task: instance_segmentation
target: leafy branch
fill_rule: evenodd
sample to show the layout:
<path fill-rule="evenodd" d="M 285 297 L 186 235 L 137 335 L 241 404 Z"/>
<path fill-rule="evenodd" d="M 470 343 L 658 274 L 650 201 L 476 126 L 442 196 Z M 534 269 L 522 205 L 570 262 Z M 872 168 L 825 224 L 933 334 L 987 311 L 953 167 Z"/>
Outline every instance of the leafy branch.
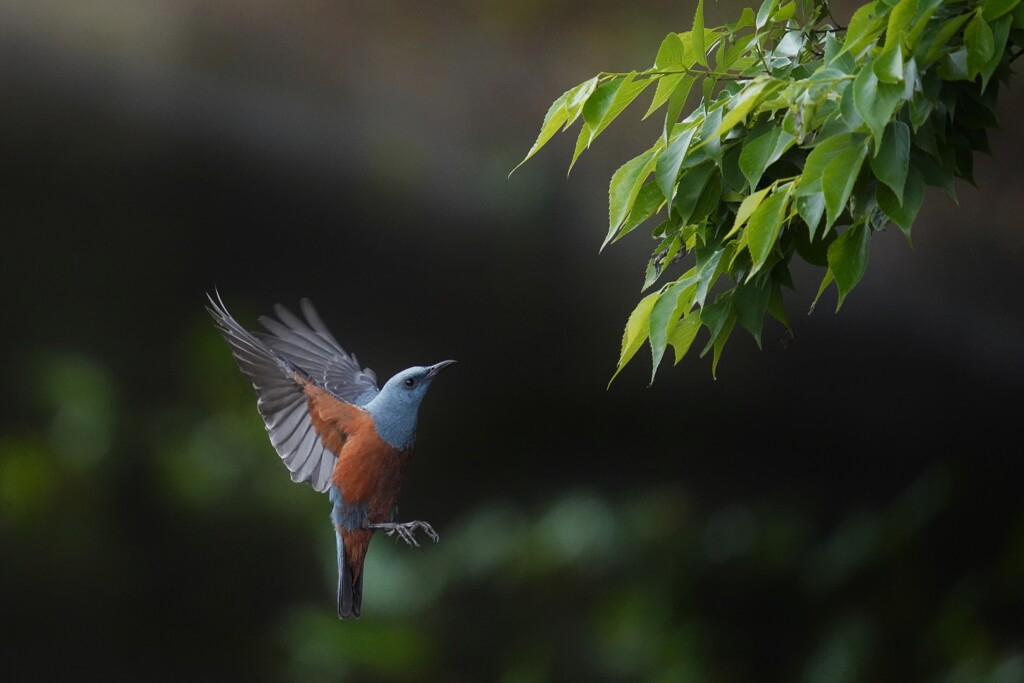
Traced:
<path fill-rule="evenodd" d="M 614 171 L 609 188 L 609 227 L 601 249 L 648 223 L 656 244 L 640 291 L 650 290 L 676 263 L 684 271 L 642 298 L 627 321 L 614 378 L 646 342 L 652 350 L 652 382 L 669 346 L 677 364 L 690 350 L 702 329 L 708 330 L 700 355 L 712 352 L 712 374 L 736 325 L 748 330 L 760 347 L 764 316 L 771 315 L 792 332 L 783 304 L 782 287 L 793 288 L 788 266 L 795 257 L 826 270 L 810 309 L 833 282 L 838 290 L 837 311 L 866 271 L 871 235 L 895 223 L 908 240 L 927 185 L 942 187 L 955 199 L 954 178 L 972 182 L 973 152 L 988 151 L 986 129 L 996 125 L 995 106 L 999 83 L 1006 80 L 1024 42 L 1024 7 L 1019 0 L 874 0 L 858 8 L 845 28 L 837 25 L 826 0 L 764 0 L 759 9 L 744 8 L 737 22 L 710 28 L 704 26 L 703 0 L 699 0 L 691 30 L 665 36 L 650 70 L 600 74 L 568 90 L 552 104 L 522 165 L 556 135 L 582 120 L 569 170 L 606 127 L 652 84 L 655 90 L 643 119 L 664 108 L 664 125 L 652 146 Z M 682 116 L 691 98 L 697 103 Z"/>

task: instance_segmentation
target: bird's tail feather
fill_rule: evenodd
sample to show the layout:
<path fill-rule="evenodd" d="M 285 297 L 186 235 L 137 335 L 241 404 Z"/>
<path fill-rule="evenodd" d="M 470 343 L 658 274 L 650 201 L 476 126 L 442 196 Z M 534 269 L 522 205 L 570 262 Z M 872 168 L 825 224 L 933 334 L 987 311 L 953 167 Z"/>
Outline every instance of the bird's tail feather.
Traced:
<path fill-rule="evenodd" d="M 336 532 L 337 544 L 338 577 L 337 600 L 337 610 L 339 619 L 359 618 L 361 610 L 362 586 L 362 571 L 357 572 L 349 563 L 344 548 L 344 541 L 340 532 Z"/>

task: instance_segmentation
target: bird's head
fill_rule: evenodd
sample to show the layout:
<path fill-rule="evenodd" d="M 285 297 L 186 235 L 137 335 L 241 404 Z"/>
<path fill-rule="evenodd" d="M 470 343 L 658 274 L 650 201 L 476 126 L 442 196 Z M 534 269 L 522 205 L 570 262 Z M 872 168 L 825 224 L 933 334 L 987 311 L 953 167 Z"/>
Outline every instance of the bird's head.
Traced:
<path fill-rule="evenodd" d="M 416 366 L 405 369 L 391 377 L 381 389 L 379 394 L 366 406 L 374 420 L 379 436 L 396 448 L 405 448 L 411 446 L 415 438 L 415 431 L 418 408 L 428 388 L 439 373 L 454 364 L 455 360 L 446 360 L 430 366 Z"/>

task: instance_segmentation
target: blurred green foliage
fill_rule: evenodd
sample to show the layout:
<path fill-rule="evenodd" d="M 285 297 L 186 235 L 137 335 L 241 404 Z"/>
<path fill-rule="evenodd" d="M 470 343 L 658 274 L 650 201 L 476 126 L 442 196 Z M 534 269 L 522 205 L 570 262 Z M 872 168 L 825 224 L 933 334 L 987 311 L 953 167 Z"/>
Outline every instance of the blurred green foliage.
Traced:
<path fill-rule="evenodd" d="M 109 503 L 134 453 L 116 380 L 96 362 L 74 355 L 47 356 L 38 366 L 39 432 L 4 438 L 0 452 L 0 526 L 5 554 L 20 559 L 2 570 L 7 590 L 44 598 L 79 592 L 80 607 L 96 617 L 96 632 L 79 633 L 86 644 L 120 631 L 124 647 L 143 647 L 155 615 L 106 601 L 132 583 L 166 595 L 155 601 L 205 633 L 225 636 L 212 650 L 168 666 L 175 675 L 211 665 L 264 680 L 321 681 L 745 681 L 784 680 L 820 683 L 855 681 L 1017 682 L 1024 678 L 1021 623 L 1003 621 L 1008 608 L 1020 610 L 1024 597 L 1018 579 L 1024 558 L 1024 508 L 1018 507 L 993 565 L 965 558 L 963 571 L 950 575 L 931 559 L 957 513 L 959 484 L 950 467 L 939 462 L 893 501 L 856 508 L 834 520 L 819 519 L 814 506 L 780 494 L 708 507 L 697 493 L 669 483 L 613 493 L 586 486 L 562 492 L 534 505 L 492 500 L 440 524 L 441 542 L 413 551 L 383 535 L 374 541 L 367 562 L 363 618 L 342 623 L 333 615 L 334 547 L 325 498 L 288 482 L 264 435 L 248 387 L 230 372 L 225 350 L 212 343 L 212 330 L 195 336 L 184 373 L 194 390 L 185 402 L 158 411 L 141 432 L 153 464 L 134 484 L 155 498 L 130 510 L 153 516 L 141 521 L 164 536 L 153 545 L 133 545 Z M 91 594 L 99 577 L 108 577 L 112 585 Z M 64 588 L 38 586 L 59 576 Z M 240 630 L 247 635 L 238 643 L 226 635 Z"/>

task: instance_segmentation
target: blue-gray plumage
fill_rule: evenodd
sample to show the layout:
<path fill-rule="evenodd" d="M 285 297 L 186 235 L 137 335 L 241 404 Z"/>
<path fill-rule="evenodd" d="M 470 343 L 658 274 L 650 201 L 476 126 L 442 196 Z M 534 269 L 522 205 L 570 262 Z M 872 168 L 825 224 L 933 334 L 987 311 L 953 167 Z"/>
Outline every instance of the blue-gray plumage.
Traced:
<path fill-rule="evenodd" d="M 210 297 L 208 310 L 231 348 L 241 370 L 251 381 L 258 395 L 257 405 L 271 441 L 295 482 L 306 482 L 319 491 L 329 493 L 338 547 L 339 576 L 337 605 L 339 618 L 359 617 L 361 605 L 363 561 L 374 530 L 383 530 L 417 546 L 415 531 L 420 528 L 436 541 L 437 535 L 428 523 L 417 521 L 400 524 L 393 521 L 404 469 L 412 453 L 415 441 L 418 410 L 425 393 L 438 373 L 456 361 L 445 361 L 429 366 L 417 366 L 401 371 L 379 388 L 373 370 L 360 367 L 354 355 L 345 352 L 306 298 L 300 302 L 304 321 L 280 305 L 274 306 L 278 319 L 260 317 L 260 322 L 268 332 L 248 332 L 228 312 L 219 297 Z"/>

